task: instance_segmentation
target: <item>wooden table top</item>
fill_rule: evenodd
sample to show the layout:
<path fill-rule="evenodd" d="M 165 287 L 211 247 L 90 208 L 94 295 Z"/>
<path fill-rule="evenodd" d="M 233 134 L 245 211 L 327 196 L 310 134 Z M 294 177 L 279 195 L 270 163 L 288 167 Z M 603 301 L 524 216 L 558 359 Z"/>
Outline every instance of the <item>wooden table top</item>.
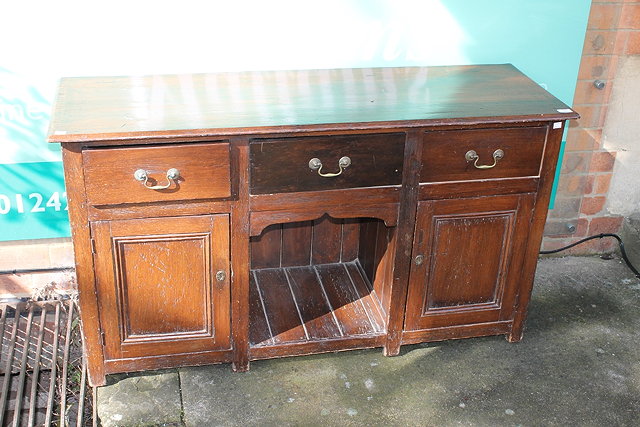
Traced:
<path fill-rule="evenodd" d="M 166 137 L 186 137 L 350 129 L 367 129 L 477 123 L 561 120 L 577 118 L 577 114 L 510 64 L 490 65 L 283 71 L 105 77 L 78 77 L 61 79 L 50 127 L 49 142 L 77 142 Z"/>

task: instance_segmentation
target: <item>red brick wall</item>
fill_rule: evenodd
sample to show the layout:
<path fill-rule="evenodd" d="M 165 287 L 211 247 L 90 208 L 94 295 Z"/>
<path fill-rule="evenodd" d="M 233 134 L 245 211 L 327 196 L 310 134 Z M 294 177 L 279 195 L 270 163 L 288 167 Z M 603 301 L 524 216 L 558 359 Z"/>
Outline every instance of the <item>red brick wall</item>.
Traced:
<path fill-rule="evenodd" d="M 618 233 L 622 224 L 622 217 L 609 215 L 604 209 L 615 163 L 616 153 L 605 150 L 602 145 L 602 131 L 607 116 L 609 99 L 616 75 L 618 59 L 623 56 L 640 54 L 640 0 L 626 1 L 607 1 L 597 0 L 592 2 L 573 105 L 574 109 L 581 114 L 581 119 L 570 124 L 554 209 L 549 212 L 543 243 L 543 250 L 555 249 L 574 242 L 586 236 L 601 233 Z M 571 249 L 563 254 L 581 254 L 610 252 L 618 246 L 614 239 L 596 239 Z M 597 79 L 606 83 L 604 89 L 598 89 L 593 85 Z M 575 231 L 571 232 L 567 225 L 575 225 Z"/>

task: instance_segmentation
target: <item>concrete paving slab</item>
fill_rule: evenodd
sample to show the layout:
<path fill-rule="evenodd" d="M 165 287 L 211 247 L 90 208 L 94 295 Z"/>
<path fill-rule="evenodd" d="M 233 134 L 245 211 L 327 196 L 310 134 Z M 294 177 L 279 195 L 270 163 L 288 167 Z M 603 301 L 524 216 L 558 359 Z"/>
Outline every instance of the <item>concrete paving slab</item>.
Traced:
<path fill-rule="evenodd" d="M 134 374 L 108 376 L 108 385 L 97 389 L 97 407 L 100 423 L 103 427 L 120 426 L 182 426 L 182 411 L 179 378 L 177 371 L 166 370 Z"/>
<path fill-rule="evenodd" d="M 179 369 L 184 426 L 350 425 L 357 426 L 384 425 L 573 425 L 590 426 L 613 425 L 637 425 L 640 413 L 640 283 L 617 259 L 571 258 L 544 258 L 539 264 L 535 289 L 523 342 L 511 345 L 501 336 L 405 346 L 399 357 L 387 358 L 377 349 L 253 362 L 248 373 L 233 373 L 228 365 Z M 131 400 L 121 392 L 120 399 Z"/>

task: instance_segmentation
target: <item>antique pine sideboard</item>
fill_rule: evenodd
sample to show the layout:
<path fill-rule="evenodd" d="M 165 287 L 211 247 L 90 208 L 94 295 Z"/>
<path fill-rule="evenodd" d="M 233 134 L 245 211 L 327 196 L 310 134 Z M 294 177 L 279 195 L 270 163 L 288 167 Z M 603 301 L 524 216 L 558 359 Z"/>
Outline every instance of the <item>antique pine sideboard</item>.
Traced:
<path fill-rule="evenodd" d="M 84 336 L 91 384 L 104 385 L 106 373 L 228 362 L 238 371 L 248 370 L 249 360 L 382 346 L 386 355 L 398 355 L 401 344 L 506 333 L 510 342 L 521 339 L 565 121 L 579 116 L 511 65 L 499 65 L 287 71 L 62 79 L 55 105 L 49 140 L 62 145 Z"/>

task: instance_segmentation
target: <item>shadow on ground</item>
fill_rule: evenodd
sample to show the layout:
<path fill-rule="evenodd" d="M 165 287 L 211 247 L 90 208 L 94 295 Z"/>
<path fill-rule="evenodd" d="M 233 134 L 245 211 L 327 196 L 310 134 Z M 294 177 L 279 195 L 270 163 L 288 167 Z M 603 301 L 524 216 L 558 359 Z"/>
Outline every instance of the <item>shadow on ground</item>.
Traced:
<path fill-rule="evenodd" d="M 524 339 L 520 344 L 510 344 L 501 336 L 405 346 L 399 357 L 385 358 L 378 349 L 253 362 L 248 373 L 233 373 L 227 365 L 191 368 L 110 378 L 110 385 L 98 390 L 98 412 L 103 425 L 269 426 L 306 425 L 492 425 L 636 425 L 640 416 L 640 282 L 617 260 L 569 257 L 544 259 L 539 262 L 535 289 Z"/>

